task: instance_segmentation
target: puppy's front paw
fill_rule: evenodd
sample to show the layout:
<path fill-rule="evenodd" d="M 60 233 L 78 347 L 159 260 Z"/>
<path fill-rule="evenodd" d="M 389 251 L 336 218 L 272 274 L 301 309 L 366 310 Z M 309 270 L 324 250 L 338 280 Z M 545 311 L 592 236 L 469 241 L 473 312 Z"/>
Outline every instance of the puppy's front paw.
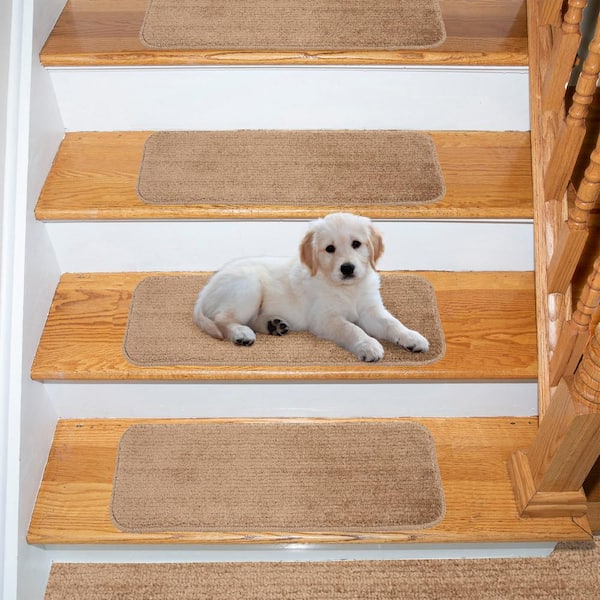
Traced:
<path fill-rule="evenodd" d="M 373 338 L 360 342 L 355 348 L 354 353 L 356 357 L 365 362 L 376 362 L 382 359 L 384 355 L 384 349 L 380 342 Z"/>
<path fill-rule="evenodd" d="M 429 342 L 424 336 L 417 332 L 412 330 L 407 330 L 400 338 L 397 343 L 409 351 L 417 353 L 429 351 Z"/>
<path fill-rule="evenodd" d="M 246 326 L 242 325 L 238 325 L 230 329 L 229 335 L 230 339 L 234 344 L 244 346 L 249 346 L 253 345 L 256 340 L 256 335 L 254 331 L 250 328 Z"/>

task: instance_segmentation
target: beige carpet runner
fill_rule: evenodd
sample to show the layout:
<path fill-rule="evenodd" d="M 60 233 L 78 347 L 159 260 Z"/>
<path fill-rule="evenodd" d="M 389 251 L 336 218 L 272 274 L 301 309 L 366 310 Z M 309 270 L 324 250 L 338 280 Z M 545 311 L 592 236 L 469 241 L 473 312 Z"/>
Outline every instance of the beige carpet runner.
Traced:
<path fill-rule="evenodd" d="M 141 281 L 134 291 L 123 347 L 125 358 L 138 366 L 185 365 L 210 366 L 328 366 L 353 365 L 359 362 L 352 354 L 330 341 L 319 339 L 307 332 L 293 332 L 281 337 L 259 334 L 256 343 L 250 347 L 239 347 L 227 341 L 217 340 L 204 333 L 194 324 L 192 314 L 197 294 L 208 279 L 209 274 L 153 275 Z M 446 350 L 434 291 L 430 283 L 420 276 L 383 272 L 381 292 L 386 308 L 407 326 L 422 333 L 430 341 L 430 350 L 425 353 L 412 353 L 388 342 L 382 342 L 386 353 L 380 364 L 399 366 L 428 364 L 441 358 Z"/>
<path fill-rule="evenodd" d="M 417 600 L 449 599 L 456 600 L 590 600 L 597 597 L 600 589 L 600 546 L 584 544 L 561 544 L 549 558 L 462 560 L 368 561 L 291 563 L 137 564 L 53 564 L 45 600 L 148 600 L 152 598 L 171 600 L 396 600 L 404 599 Z"/>
<path fill-rule="evenodd" d="M 121 438 L 113 487 L 112 514 L 116 527 L 129 532 L 175 531 L 265 532 L 374 531 L 422 529 L 436 524 L 444 515 L 444 499 L 433 441 L 427 429 L 418 423 L 398 421 L 371 423 L 366 421 L 308 422 L 278 421 L 208 422 L 193 424 L 145 424 L 132 426 Z"/>
<path fill-rule="evenodd" d="M 397 131 L 310 131 L 242 130 L 238 131 L 173 132 L 155 132 L 146 142 L 138 180 L 138 194 L 144 202 L 154 204 L 205 204 L 229 208 L 250 203 L 267 206 L 310 207 L 329 207 L 336 211 L 341 206 L 350 211 L 358 207 L 366 209 L 383 205 L 422 204 L 435 202 L 444 196 L 445 188 L 435 147 L 430 136 L 421 132 Z"/>
<path fill-rule="evenodd" d="M 188 0 L 150 0 L 140 35 L 142 43 L 152 48 L 177 49 L 290 50 L 340 50 L 351 49 L 382 50 L 430 48 L 444 42 L 445 31 L 438 0 L 371 0 L 364 2 L 345 0 Z"/>

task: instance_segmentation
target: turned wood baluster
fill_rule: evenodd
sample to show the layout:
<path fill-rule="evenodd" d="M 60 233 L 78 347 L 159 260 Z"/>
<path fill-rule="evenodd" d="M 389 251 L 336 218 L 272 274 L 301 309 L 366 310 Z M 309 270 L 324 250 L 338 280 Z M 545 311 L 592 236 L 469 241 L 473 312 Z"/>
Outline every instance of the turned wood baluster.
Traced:
<path fill-rule="evenodd" d="M 583 10 L 587 4 L 587 0 L 569 0 L 567 10 L 560 26 L 555 29 L 551 56 L 549 62 L 549 68 L 544 81 L 542 91 L 542 110 L 558 111 L 561 107 L 564 98 L 565 88 L 569 80 L 581 40 L 581 23 L 583 16 Z"/>
<path fill-rule="evenodd" d="M 574 273 L 581 256 L 589 234 L 589 225 L 591 214 L 600 195 L 600 136 L 595 149 L 590 156 L 590 161 L 579 187 L 574 201 L 569 209 L 568 218 L 558 233 L 556 246 L 548 267 L 548 293 L 565 293 Z"/>
<path fill-rule="evenodd" d="M 583 64 L 576 86 L 575 92 L 567 116 L 561 124 L 545 173 L 544 191 L 546 200 L 562 200 L 580 151 L 585 134 L 585 121 L 596 90 L 596 86 L 600 69 L 600 18 L 596 24 L 594 36 L 589 45 L 589 52 Z"/>
<path fill-rule="evenodd" d="M 564 516 L 581 516 L 587 513 L 586 499 L 582 486 L 600 455 L 600 328 L 596 328 L 592 341 L 586 349 L 581 364 L 573 377 L 566 377 L 561 380 L 555 391 L 535 439 L 528 450 L 514 452 L 508 463 L 519 512 L 522 516 L 541 517 Z"/>
<path fill-rule="evenodd" d="M 550 365 L 550 382 L 552 386 L 557 385 L 561 378 L 566 375 L 572 375 L 575 371 L 580 360 L 584 349 L 590 337 L 590 326 L 592 318 L 600 303 L 600 256 L 594 263 L 593 269 L 582 292 L 576 308 L 570 321 L 565 324 L 560 334 Z"/>

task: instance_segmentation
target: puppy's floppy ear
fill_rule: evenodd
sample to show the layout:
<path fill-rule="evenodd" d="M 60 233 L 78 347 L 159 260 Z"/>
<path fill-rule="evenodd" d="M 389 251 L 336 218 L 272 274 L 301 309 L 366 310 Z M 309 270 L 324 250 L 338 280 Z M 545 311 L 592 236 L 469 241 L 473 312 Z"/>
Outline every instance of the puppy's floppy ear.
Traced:
<path fill-rule="evenodd" d="M 373 269 L 377 268 L 375 267 L 376 263 L 382 254 L 384 250 L 383 240 L 380 232 L 371 225 L 369 227 L 369 241 L 370 259 L 370 263 Z"/>
<path fill-rule="evenodd" d="M 308 231 L 301 242 L 300 249 L 300 256 L 302 263 L 306 265 L 310 271 L 311 275 L 312 276 L 316 275 L 318 266 L 316 249 L 314 246 L 314 231 Z"/>

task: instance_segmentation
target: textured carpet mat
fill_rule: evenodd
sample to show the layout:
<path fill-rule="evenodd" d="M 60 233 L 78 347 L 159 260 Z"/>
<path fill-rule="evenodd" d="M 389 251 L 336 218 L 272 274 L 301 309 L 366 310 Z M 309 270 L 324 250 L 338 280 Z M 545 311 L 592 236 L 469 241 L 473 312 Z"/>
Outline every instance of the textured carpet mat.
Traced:
<path fill-rule="evenodd" d="M 207 422 L 195 424 L 160 424 L 134 425 L 124 433 L 119 446 L 112 501 L 113 521 L 122 530 L 136 532 L 161 531 L 315 531 L 377 531 L 427 528 L 443 518 L 445 503 L 433 440 L 425 427 L 417 423 L 398 421 L 384 423 L 354 422 L 272 422 Z"/>
<path fill-rule="evenodd" d="M 209 278 L 210 274 L 186 274 L 150 276 L 141 281 L 134 291 L 123 346 L 124 355 L 131 362 L 139 366 L 173 366 L 182 365 L 213 366 L 333 366 L 357 364 L 358 360 L 354 355 L 330 341 L 317 338 L 308 332 L 292 332 L 280 337 L 258 333 L 256 343 L 249 347 L 237 346 L 228 341 L 214 339 L 199 329 L 193 322 L 193 307 L 199 291 Z M 430 341 L 430 350 L 424 353 L 412 353 L 389 342 L 382 342 L 386 355 L 379 364 L 394 366 L 429 364 L 441 358 L 445 350 L 445 343 L 433 287 L 427 280 L 419 276 L 393 273 L 381 273 L 381 294 L 387 309 L 408 327 L 421 333 Z"/>
<path fill-rule="evenodd" d="M 563 543 L 547 558 L 444 560 L 370 561 L 189 564 L 53 564 L 45 600 L 147 600 L 154 597 L 163 600 L 394 600 L 404 599 L 419 600 L 445 599 L 462 600 L 583 600 L 597 597 L 600 586 L 600 547 L 592 543 L 569 544 Z"/>
<path fill-rule="evenodd" d="M 235 131 L 158 132 L 151 135 L 145 145 L 138 180 L 138 195 L 144 202 L 154 204 L 205 204 L 230 208 L 251 203 L 268 206 L 343 206 L 347 211 L 357 207 L 367 208 L 371 206 L 432 203 L 444 197 L 445 187 L 433 138 L 421 132 L 399 131 L 324 131 L 239 130 Z"/>
<path fill-rule="evenodd" d="M 346 0 L 185 0 L 150 0 L 140 34 L 141 43 L 153 48 L 176 49 L 291 50 L 339 50 L 350 49 L 381 50 L 431 48 L 443 42 L 446 34 L 438 0 L 370 0 L 366 2 L 350 2 Z"/>

